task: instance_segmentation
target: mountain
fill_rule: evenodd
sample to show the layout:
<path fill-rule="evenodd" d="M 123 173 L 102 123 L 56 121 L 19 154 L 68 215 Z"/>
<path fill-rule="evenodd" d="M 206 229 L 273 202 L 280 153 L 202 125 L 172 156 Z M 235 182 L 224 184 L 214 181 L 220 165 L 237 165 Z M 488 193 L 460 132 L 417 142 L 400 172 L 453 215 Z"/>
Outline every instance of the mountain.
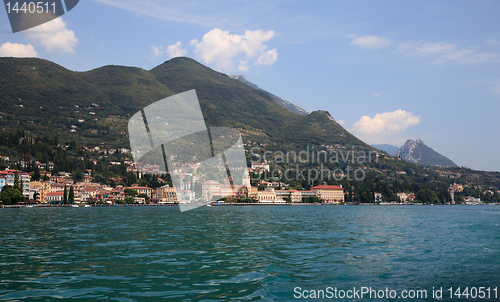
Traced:
<path fill-rule="evenodd" d="M 150 70 L 123 66 L 105 66 L 85 72 L 74 72 L 47 60 L 32 58 L 0 58 L 0 156 L 6 156 L 21 169 L 21 161 L 53 162 L 58 171 L 82 173 L 83 169 L 91 169 L 109 184 L 111 177 L 132 176 L 127 182 L 134 183 L 135 174 L 118 171 L 119 167 L 107 162 L 130 159 L 130 154 L 105 155 L 104 150 L 119 148 L 130 149 L 127 126 L 131 116 L 146 106 L 175 94 L 195 89 L 206 124 L 209 128 L 216 126 L 237 128 L 242 135 L 248 160 L 266 157 L 272 168 L 281 168 L 293 188 L 307 188 L 325 181 L 338 183 L 336 176 L 343 175 L 342 184 L 351 191 L 349 199 L 357 201 L 373 201 L 372 192 L 381 192 L 386 200 L 395 200 L 394 192 L 419 192 L 431 184 L 433 190 L 439 190 L 440 200 L 445 200 L 452 174 L 454 181 L 471 185 L 483 185 L 500 190 L 500 176 L 496 173 L 486 173 L 455 167 L 423 167 L 396 157 L 369 151 L 376 150 L 351 134 L 334 120 L 329 112 L 320 110 L 304 115 L 291 112 L 266 92 L 211 69 L 189 58 L 174 58 Z M 415 142 L 410 154 L 412 158 L 425 159 L 423 155 L 434 151 Z M 85 145 L 95 151 L 96 146 L 102 147 L 99 152 L 85 151 Z M 6 163 L 0 159 L 0 167 L 6 168 Z M 324 179 L 331 172 L 334 178 Z M 451 162 L 438 164 L 455 165 Z"/>
<path fill-rule="evenodd" d="M 399 150 L 399 147 L 393 145 L 387 144 L 372 144 L 371 146 L 380 150 L 386 152 L 390 155 L 394 156 L 396 155 L 398 150 Z"/>
<path fill-rule="evenodd" d="M 283 149 L 290 148 L 302 148 L 309 144 L 342 145 L 357 145 L 367 149 L 371 148 L 348 132 L 325 111 L 317 111 L 307 115 L 296 114 L 286 109 L 268 93 L 231 78 L 225 74 L 217 72 L 189 58 L 174 58 L 148 71 L 140 68 L 120 66 L 106 66 L 85 72 L 73 72 L 47 60 L 32 58 L 0 58 L 0 129 L 24 129 L 36 134 L 58 135 L 67 141 L 72 140 L 79 144 L 91 145 L 99 143 L 105 143 L 124 147 L 128 147 L 127 124 L 129 117 L 146 106 L 166 97 L 192 89 L 196 91 L 207 126 L 218 126 L 233 127 L 239 129 L 245 140 L 263 144 L 272 144 Z"/>
<path fill-rule="evenodd" d="M 302 115 L 306 115 L 310 113 L 309 112 L 301 107 L 296 105 L 281 98 L 267 91 L 262 89 L 258 86 L 255 84 L 251 82 L 243 75 L 232 75 L 231 78 L 236 79 L 256 89 L 262 90 L 270 94 L 272 98 L 276 100 L 279 103 L 292 112 Z"/>
<path fill-rule="evenodd" d="M 416 141 L 409 139 L 397 152 L 396 156 L 398 156 L 404 160 L 415 163 L 420 163 L 432 165 L 449 166 L 453 167 L 457 165 L 451 161 L 451 160 L 435 151 L 431 148 L 426 145 L 423 141 L 418 139 Z"/>

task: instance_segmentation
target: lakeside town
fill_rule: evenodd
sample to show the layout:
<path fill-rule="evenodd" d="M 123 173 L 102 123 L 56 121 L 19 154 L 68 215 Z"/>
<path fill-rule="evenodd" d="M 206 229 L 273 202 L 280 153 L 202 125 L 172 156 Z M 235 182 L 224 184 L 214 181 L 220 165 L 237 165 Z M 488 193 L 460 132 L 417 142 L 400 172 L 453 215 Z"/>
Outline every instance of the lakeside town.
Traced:
<path fill-rule="evenodd" d="M 197 164 L 187 169 L 175 157 L 169 158 L 174 162 L 171 173 L 154 164 L 140 165 L 132 160 L 133 154 L 131 150 L 102 144 L 93 147 L 79 146 L 73 141 L 60 143 L 57 137 L 37 137 L 25 132 L 17 132 L 1 139 L 7 147 L 17 148 L 17 153 L 10 152 L 0 155 L 0 201 L 2 206 L 39 204 L 48 206 L 57 205 L 139 205 L 216 204 L 220 205 L 231 204 L 394 204 L 497 204 L 500 192 L 495 186 L 478 184 L 467 184 L 466 171 L 437 166 L 433 168 L 408 165 L 399 158 L 376 152 L 367 152 L 368 157 L 363 157 L 364 153 L 356 150 L 354 146 L 332 145 L 313 146 L 294 152 L 266 151 L 266 144 L 246 140 L 243 144 L 248 166 L 239 171 L 238 179 L 233 182 L 232 178 L 223 177 L 226 166 L 216 166 L 211 172 Z M 357 180 L 355 172 L 349 180 L 349 171 L 359 172 L 364 177 Z M 173 183 L 172 177 L 182 182 Z M 325 170 L 328 177 L 322 177 Z M 301 176 L 300 171 L 308 171 Z M 414 184 L 416 178 L 420 183 Z"/>
<path fill-rule="evenodd" d="M 270 171 L 270 165 L 266 163 L 252 163 L 244 175 L 242 184 L 237 185 L 209 180 L 200 182 L 201 192 L 195 194 L 195 183 L 185 184 L 180 192 L 176 192 L 176 188 L 161 178 L 157 178 L 161 186 L 155 188 L 141 185 L 137 183 L 127 186 L 120 185 L 112 186 L 95 182 L 90 169 L 83 173 L 83 181 L 75 182 L 72 174 L 67 172 L 52 173 L 44 171 L 46 166 L 51 167 L 52 163 L 45 164 L 37 162 L 37 168 L 41 169 L 41 177 L 34 176 L 38 172 L 28 173 L 13 169 L 6 169 L 0 172 L 0 190 L 7 188 L 19 188 L 22 193 L 22 205 L 36 204 L 49 206 L 54 205 L 82 206 L 101 205 L 176 205 L 180 199 L 185 204 L 204 202 L 211 202 L 218 205 L 231 204 L 354 204 L 346 201 L 347 190 L 340 185 L 321 184 L 313 186 L 306 190 L 300 190 L 289 188 L 289 184 L 280 182 L 259 180 L 256 187 L 251 185 L 250 175 L 261 175 Z M 396 201 L 384 201 L 383 194 L 378 192 L 373 192 L 373 202 L 357 204 L 422 204 L 413 192 L 398 192 Z M 110 165 L 116 165 L 125 164 L 128 172 L 136 173 L 140 180 L 143 169 L 139 169 L 133 161 L 110 162 Z M 463 192 L 465 186 L 454 183 L 448 188 L 453 200 L 447 204 L 455 204 L 454 193 Z M 466 196 L 463 200 L 465 204 L 482 204 L 481 199 L 473 196 Z M 7 202 L 3 201 L 2 205 L 16 204 L 16 202 Z M 157 169 L 153 166 L 149 166 L 150 172 Z M 120 184 L 122 179 L 112 179 Z"/>

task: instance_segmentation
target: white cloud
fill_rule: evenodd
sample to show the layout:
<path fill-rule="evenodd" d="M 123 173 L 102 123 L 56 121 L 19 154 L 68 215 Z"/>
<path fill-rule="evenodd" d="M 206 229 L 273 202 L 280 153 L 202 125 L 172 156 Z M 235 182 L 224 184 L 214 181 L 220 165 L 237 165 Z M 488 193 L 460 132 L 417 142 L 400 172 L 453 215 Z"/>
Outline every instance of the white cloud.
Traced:
<path fill-rule="evenodd" d="M 391 40 L 387 38 L 372 35 L 370 36 L 364 36 L 355 38 L 350 44 L 353 45 L 359 46 L 363 48 L 368 49 L 381 48 L 389 46 L 391 44 Z M 352 37 L 355 35 L 351 35 L 348 37 Z"/>
<path fill-rule="evenodd" d="M 381 114 L 377 114 L 372 118 L 368 116 L 364 116 L 357 122 L 353 125 L 352 131 L 362 139 L 364 139 L 372 143 L 377 143 L 387 141 L 392 136 L 405 131 L 408 127 L 416 125 L 421 122 L 420 116 L 417 116 L 410 112 L 400 109 L 392 112 L 386 112 Z"/>
<path fill-rule="evenodd" d="M 201 42 L 195 39 L 189 43 L 195 47 L 195 55 L 205 63 L 210 64 L 221 70 L 228 71 L 234 70 L 236 65 L 239 70 L 243 71 L 248 70 L 249 61 L 253 61 L 254 65 L 273 65 L 277 60 L 278 53 L 276 49 L 268 50 L 264 42 L 268 41 L 276 34 L 271 30 L 265 32 L 260 30 L 252 31 L 247 31 L 242 35 L 232 34 L 217 28 L 215 28 L 204 35 Z"/>
<path fill-rule="evenodd" d="M 433 43 L 425 42 L 416 42 L 410 41 L 408 42 L 400 43 L 397 50 L 400 53 L 405 56 L 417 59 L 427 57 L 434 58 L 433 63 L 436 64 L 450 63 L 463 64 L 468 64 L 492 62 L 500 62 L 500 54 L 495 52 L 478 52 L 472 48 L 463 48 L 456 45 L 442 42 Z"/>
<path fill-rule="evenodd" d="M 343 120 L 337 120 L 337 123 L 341 125 L 345 125 L 345 121 Z"/>
<path fill-rule="evenodd" d="M 266 52 L 260 55 L 255 63 L 257 65 L 270 65 L 274 64 L 277 60 L 278 53 L 276 47 L 275 49 L 269 50 Z"/>
<path fill-rule="evenodd" d="M 500 42 L 494 39 L 489 39 L 491 40 L 486 41 L 487 44 L 494 45 L 500 45 Z"/>
<path fill-rule="evenodd" d="M 229 17 L 223 11 L 216 14 L 207 14 L 207 10 L 214 6 L 216 4 L 210 2 L 190 3 L 183 1 L 150 0 L 146 1 L 132 0 L 96 0 L 97 2 L 129 11 L 139 16 L 145 16 L 155 18 L 164 21 L 171 21 L 189 23 L 205 26 L 214 26 L 214 24 L 219 24 Z"/>
<path fill-rule="evenodd" d="M 180 57 L 184 56 L 187 54 L 187 50 L 183 49 L 182 50 L 182 45 L 180 41 L 177 41 L 175 44 L 168 46 L 166 51 L 169 56 L 169 58 Z"/>
<path fill-rule="evenodd" d="M 0 57 L 37 57 L 39 56 L 37 52 L 33 46 L 29 43 L 27 45 L 23 44 L 14 43 L 6 42 L 0 46 Z"/>
<path fill-rule="evenodd" d="M 247 71 L 249 67 L 248 66 L 248 62 L 243 60 L 241 60 L 239 61 L 238 70 L 243 71 Z"/>
<path fill-rule="evenodd" d="M 376 92 L 370 94 L 372 95 L 370 96 L 375 97 L 380 97 L 384 94 L 380 93 L 374 93 Z"/>
<path fill-rule="evenodd" d="M 500 79 L 492 79 L 494 80 L 481 81 L 477 81 L 474 83 L 472 84 L 477 85 L 482 85 L 489 86 L 487 87 L 495 94 L 500 94 Z"/>
<path fill-rule="evenodd" d="M 51 52 L 58 51 L 60 54 L 69 53 L 75 54 L 74 48 L 75 48 L 78 41 L 73 30 L 66 29 L 66 23 L 60 17 L 51 21 L 30 29 L 26 30 L 26 38 L 34 43 L 42 45 L 46 51 Z"/>
<path fill-rule="evenodd" d="M 155 45 L 151 45 L 152 53 L 151 51 L 150 58 L 151 60 L 155 60 L 162 56 L 164 52 L 165 51 L 162 51 L 163 46 L 156 47 Z"/>

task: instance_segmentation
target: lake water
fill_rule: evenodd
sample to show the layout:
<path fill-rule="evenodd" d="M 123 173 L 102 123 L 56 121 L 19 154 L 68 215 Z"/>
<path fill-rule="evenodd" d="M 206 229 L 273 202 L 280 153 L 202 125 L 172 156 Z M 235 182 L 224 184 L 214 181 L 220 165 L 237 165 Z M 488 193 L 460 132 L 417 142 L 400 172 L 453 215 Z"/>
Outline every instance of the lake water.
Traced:
<path fill-rule="evenodd" d="M 412 301 L 435 301 L 432 291 L 443 287 L 443 300 L 466 301 L 466 297 L 449 299 L 448 288 L 489 289 L 490 300 L 500 301 L 494 297 L 496 286 L 500 291 L 500 206 L 457 206 L 262 206 L 206 207 L 181 213 L 177 207 L 28 208 L 0 209 L 0 301 L 38 301 L 64 299 L 88 301 L 255 301 L 330 300 L 328 295 L 323 299 L 294 299 L 322 290 L 324 294 L 335 288 L 344 291 L 365 287 L 374 290 L 392 290 L 400 296 L 402 290 L 426 290 L 429 297 Z M 396 300 L 384 298 L 376 301 Z"/>

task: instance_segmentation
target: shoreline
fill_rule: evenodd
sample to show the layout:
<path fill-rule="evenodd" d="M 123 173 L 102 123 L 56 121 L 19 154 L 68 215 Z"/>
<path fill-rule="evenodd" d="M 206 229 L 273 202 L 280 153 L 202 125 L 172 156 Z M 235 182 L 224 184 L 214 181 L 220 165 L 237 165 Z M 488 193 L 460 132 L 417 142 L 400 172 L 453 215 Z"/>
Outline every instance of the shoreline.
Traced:
<path fill-rule="evenodd" d="M 342 206 L 346 205 L 353 206 L 416 206 L 427 205 L 446 206 L 489 205 L 500 205 L 499 203 L 464 204 L 434 204 L 412 203 L 355 203 L 333 204 L 311 203 L 234 203 L 232 204 L 211 204 L 211 207 L 241 206 L 277 206 L 275 205 L 284 206 L 305 206 L 309 205 L 318 206 Z M 107 204 L 99 205 L 77 205 L 79 206 L 70 205 L 37 204 L 31 205 L 2 205 L 0 208 L 78 208 L 93 207 L 91 208 L 100 207 L 175 207 L 180 206 L 177 204 L 136 204 L 120 205 L 116 204 L 112 205 Z M 199 206 L 201 207 L 205 206 L 204 204 Z"/>

